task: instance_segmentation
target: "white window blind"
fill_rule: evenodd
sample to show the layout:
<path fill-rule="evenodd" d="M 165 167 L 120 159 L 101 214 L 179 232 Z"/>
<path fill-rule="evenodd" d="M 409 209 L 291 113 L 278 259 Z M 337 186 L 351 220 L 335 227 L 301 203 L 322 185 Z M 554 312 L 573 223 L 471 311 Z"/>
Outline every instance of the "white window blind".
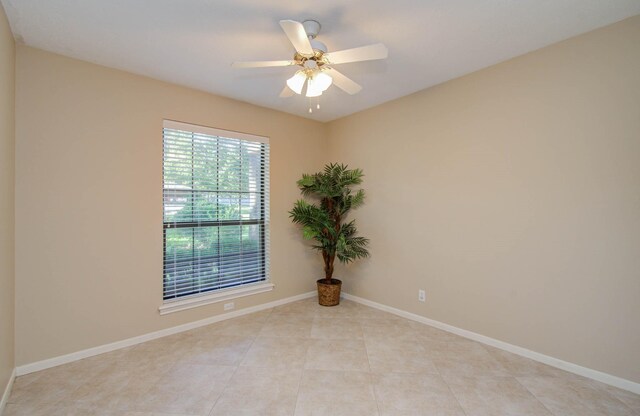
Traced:
<path fill-rule="evenodd" d="M 268 280 L 269 276 L 269 146 L 267 138 L 165 120 L 163 124 L 163 196 L 164 216 L 163 223 L 164 257 L 163 294 L 165 301 Z"/>

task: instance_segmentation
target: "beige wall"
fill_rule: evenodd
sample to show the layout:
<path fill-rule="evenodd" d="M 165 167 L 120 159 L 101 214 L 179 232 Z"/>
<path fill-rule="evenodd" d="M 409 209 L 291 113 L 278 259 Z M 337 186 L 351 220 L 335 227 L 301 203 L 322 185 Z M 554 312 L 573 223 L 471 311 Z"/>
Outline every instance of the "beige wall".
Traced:
<path fill-rule="evenodd" d="M 0 398 L 14 368 L 14 143 L 14 130 L 15 52 L 14 41 L 2 5 L 0 5 Z"/>
<path fill-rule="evenodd" d="M 269 136 L 271 145 L 271 276 L 276 286 L 275 291 L 234 300 L 237 309 L 299 294 L 313 290 L 317 270 L 286 214 L 299 194 L 294 184 L 301 172 L 319 169 L 326 159 L 324 125 L 308 120 L 26 47 L 17 48 L 16 159 L 16 362 L 20 365 L 88 348 L 222 313 L 223 304 L 215 304 L 160 317 L 157 308 L 161 304 L 162 254 L 162 118 Z"/>
<path fill-rule="evenodd" d="M 372 258 L 339 271 L 349 293 L 640 383 L 640 125 L 640 17 L 635 17 L 329 124 L 331 159 L 364 169 L 368 201 L 356 214 L 363 235 L 372 238 Z M 427 303 L 416 301 L 419 287 L 427 290 Z"/>

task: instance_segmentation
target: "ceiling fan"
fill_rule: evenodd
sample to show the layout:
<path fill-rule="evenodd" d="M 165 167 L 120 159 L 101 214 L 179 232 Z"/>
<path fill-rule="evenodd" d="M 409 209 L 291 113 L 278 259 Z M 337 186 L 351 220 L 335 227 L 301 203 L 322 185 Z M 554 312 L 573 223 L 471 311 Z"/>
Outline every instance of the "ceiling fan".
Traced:
<path fill-rule="evenodd" d="M 334 65 L 371 60 L 385 59 L 388 55 L 388 51 L 385 45 L 381 43 L 334 52 L 328 52 L 326 45 L 316 39 L 321 27 L 320 23 L 314 20 L 306 20 L 302 23 L 291 20 L 280 20 L 280 25 L 296 50 L 292 60 L 235 62 L 231 66 L 235 68 L 255 68 L 296 66 L 300 67 L 292 77 L 287 80 L 286 84 L 279 97 L 288 97 L 303 93 L 307 97 L 318 97 L 332 84 L 352 95 L 357 93 L 362 89 L 360 85 L 333 68 Z"/>

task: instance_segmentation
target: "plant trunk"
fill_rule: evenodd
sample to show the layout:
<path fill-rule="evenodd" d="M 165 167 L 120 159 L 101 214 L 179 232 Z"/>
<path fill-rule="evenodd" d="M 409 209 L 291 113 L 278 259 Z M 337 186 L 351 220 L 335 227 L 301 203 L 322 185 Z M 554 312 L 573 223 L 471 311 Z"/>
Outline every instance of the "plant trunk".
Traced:
<path fill-rule="evenodd" d="M 334 267 L 335 254 L 332 255 L 324 251 L 322 253 L 325 265 L 324 272 L 325 270 L 325 279 L 329 284 L 331 280 L 333 275 Z"/>
<path fill-rule="evenodd" d="M 334 270 L 334 262 L 336 254 L 335 249 L 335 240 L 334 245 L 333 252 L 331 253 L 324 251 L 322 252 L 325 265 L 325 279 L 328 284 L 332 283 L 331 282 Z M 335 211 L 334 206 L 334 201 L 330 198 L 326 198 L 325 200 L 327 207 L 333 218 L 334 222 L 335 231 L 338 236 L 341 226 L 341 217 L 339 213 Z M 326 235 L 329 235 L 328 231 Z"/>

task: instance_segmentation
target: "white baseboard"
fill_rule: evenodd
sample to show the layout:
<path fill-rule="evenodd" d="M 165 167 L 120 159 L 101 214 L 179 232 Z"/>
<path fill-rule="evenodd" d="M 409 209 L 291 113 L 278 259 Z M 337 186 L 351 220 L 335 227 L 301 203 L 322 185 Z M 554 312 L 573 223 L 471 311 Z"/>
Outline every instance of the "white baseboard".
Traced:
<path fill-rule="evenodd" d="M 238 310 L 231 312 L 218 315 L 200 320 L 153 332 L 127 339 L 91 348 L 56 357 L 19 366 L 15 369 L 15 375 L 19 376 L 39 371 L 75 361 L 108 352 L 128 347 L 152 340 L 175 334 L 211 324 L 233 318 L 267 309 L 304 299 L 316 296 L 317 292 L 313 291 L 255 306 Z"/>
<path fill-rule="evenodd" d="M 1 399 L 0 400 L 0 415 L 2 414 L 10 396 L 12 388 L 16 375 L 16 369 L 14 368 L 12 372 L 8 381 Z"/>
<path fill-rule="evenodd" d="M 638 394 L 640 394 L 640 383 L 638 383 L 562 360 L 479 334 L 402 310 L 385 305 L 352 295 L 343 292 L 342 297 L 364 305 L 384 311 L 415 321 L 494 347 L 509 352 L 582 376 L 628 391 Z"/>

